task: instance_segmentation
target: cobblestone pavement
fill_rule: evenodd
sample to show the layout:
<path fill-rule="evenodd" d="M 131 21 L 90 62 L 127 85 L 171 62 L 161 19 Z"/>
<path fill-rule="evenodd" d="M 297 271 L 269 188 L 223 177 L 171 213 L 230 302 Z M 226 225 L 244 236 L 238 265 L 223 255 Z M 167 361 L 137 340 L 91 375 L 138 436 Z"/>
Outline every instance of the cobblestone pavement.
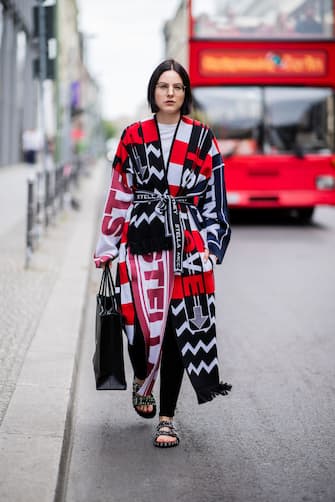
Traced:
<path fill-rule="evenodd" d="M 11 215 L 11 227 L 0 225 L 5 231 L 0 233 L 0 379 L 0 425 L 3 419 L 14 389 L 24 358 L 35 332 L 45 305 L 55 282 L 66 252 L 65 244 L 70 236 L 73 223 L 80 214 L 70 210 L 59 216 L 56 224 L 48 228 L 47 235 L 41 239 L 37 250 L 33 255 L 30 268 L 25 270 L 25 228 L 24 207 L 25 201 L 20 200 L 20 205 L 14 208 L 15 200 L 14 196 L 12 212 L 11 207 L 7 208 Z M 19 179 L 20 185 L 17 191 L 22 194 L 24 190 L 21 185 L 26 179 L 21 170 L 15 170 L 17 174 L 13 175 L 12 190 L 16 190 L 14 185 Z M 4 189 L 9 189 L 8 169 L 6 169 L 6 183 L 1 186 L 2 174 L 0 171 L 0 198 Z"/>

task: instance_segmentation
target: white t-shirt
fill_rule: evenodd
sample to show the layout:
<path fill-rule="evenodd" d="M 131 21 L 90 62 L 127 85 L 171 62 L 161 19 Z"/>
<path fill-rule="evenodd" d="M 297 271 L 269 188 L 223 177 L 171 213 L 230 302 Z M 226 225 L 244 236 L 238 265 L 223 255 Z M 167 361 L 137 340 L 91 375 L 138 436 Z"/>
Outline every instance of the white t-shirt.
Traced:
<path fill-rule="evenodd" d="M 175 131 L 177 126 L 177 124 L 164 124 L 158 123 L 158 125 L 160 136 L 162 148 L 163 157 L 166 168 L 170 151 L 173 138 L 174 138 Z"/>

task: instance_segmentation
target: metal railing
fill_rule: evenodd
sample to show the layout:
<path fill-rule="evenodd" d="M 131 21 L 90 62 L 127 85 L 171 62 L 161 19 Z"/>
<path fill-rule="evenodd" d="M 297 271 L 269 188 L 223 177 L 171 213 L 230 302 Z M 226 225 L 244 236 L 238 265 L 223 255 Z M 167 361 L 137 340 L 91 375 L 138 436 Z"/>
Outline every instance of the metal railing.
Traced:
<path fill-rule="evenodd" d="M 33 253 L 37 249 L 38 243 L 42 236 L 50 225 L 55 223 L 57 216 L 65 210 L 70 209 L 78 210 L 80 206 L 79 202 L 75 195 L 79 187 L 81 175 L 84 173 L 84 159 L 79 155 L 70 163 L 64 164 L 31 174 L 28 178 L 27 185 L 27 205 L 26 228 L 26 250 L 25 267 L 29 267 Z"/>

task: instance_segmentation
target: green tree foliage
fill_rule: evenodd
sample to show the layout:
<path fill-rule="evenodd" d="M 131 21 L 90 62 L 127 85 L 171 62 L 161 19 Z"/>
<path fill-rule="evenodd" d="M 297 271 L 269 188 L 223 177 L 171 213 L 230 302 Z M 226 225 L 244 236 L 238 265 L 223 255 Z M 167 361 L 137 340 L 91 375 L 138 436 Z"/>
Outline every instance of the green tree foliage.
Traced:
<path fill-rule="evenodd" d="M 113 122 L 108 120 L 102 120 L 102 125 L 105 138 L 105 140 L 107 140 L 116 136 L 117 130 L 117 128 Z"/>

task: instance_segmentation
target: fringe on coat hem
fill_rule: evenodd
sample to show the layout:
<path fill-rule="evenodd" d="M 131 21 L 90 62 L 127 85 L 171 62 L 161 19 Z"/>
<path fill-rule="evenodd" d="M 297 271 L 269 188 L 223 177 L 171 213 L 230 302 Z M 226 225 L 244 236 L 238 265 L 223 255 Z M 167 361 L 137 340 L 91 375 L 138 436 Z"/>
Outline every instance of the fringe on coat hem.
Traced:
<path fill-rule="evenodd" d="M 216 396 L 221 395 L 225 396 L 228 395 L 232 388 L 232 385 L 231 385 L 227 383 L 220 382 L 219 384 L 212 388 L 208 389 L 202 389 L 197 392 L 198 401 L 199 405 L 207 402 L 213 400 Z"/>

